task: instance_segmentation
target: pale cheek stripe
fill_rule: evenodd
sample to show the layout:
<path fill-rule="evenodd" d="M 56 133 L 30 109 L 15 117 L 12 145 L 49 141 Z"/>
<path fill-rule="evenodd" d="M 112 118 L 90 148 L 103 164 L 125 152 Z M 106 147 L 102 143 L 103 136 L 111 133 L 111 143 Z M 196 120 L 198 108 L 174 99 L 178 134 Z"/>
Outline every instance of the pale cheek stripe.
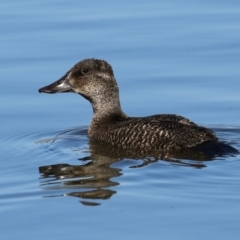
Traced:
<path fill-rule="evenodd" d="M 70 77 L 72 73 L 73 72 L 70 72 L 67 77 L 67 79 L 70 79 Z"/>

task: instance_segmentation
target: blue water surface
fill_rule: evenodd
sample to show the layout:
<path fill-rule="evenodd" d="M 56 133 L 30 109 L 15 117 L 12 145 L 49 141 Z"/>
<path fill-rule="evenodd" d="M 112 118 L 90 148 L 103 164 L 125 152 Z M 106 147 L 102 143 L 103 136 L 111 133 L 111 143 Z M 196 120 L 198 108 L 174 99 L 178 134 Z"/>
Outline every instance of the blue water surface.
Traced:
<path fill-rule="evenodd" d="M 87 137 L 87 129 L 92 117 L 92 110 L 90 104 L 78 95 L 69 93 L 49 95 L 38 93 L 38 89 L 58 79 L 75 63 L 86 58 L 97 58 L 107 60 L 112 66 L 119 85 L 122 108 L 126 114 L 134 116 L 144 116 L 159 113 L 173 113 L 182 115 L 202 125 L 213 129 L 219 138 L 240 150 L 240 93 L 240 2 L 235 0 L 184 1 L 162 0 L 117 2 L 111 1 L 40 1 L 10 1 L 2 0 L 1 5 L 1 43 L 0 56 L 1 82 L 0 93 L 1 97 L 0 114 L 1 118 L 0 139 L 1 173 L 0 190 L 1 239 L 8 239 L 161 239 L 239 239 L 240 207 L 240 155 L 221 156 L 207 161 L 183 159 L 179 161 L 167 161 L 126 157 L 120 158 L 97 153 Z"/>

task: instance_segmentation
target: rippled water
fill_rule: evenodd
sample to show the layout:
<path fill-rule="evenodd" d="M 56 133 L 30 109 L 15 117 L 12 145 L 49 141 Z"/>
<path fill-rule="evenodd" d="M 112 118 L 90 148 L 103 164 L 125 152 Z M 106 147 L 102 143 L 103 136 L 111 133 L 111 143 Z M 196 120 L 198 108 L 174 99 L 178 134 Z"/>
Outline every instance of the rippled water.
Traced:
<path fill-rule="evenodd" d="M 0 138 L 1 173 L 0 190 L 1 238 L 6 239 L 64 239 L 148 239 L 239 239 L 240 205 L 239 178 L 240 162 L 239 155 L 216 156 L 208 159 L 198 158 L 192 159 L 187 156 L 155 157 L 145 153 L 126 152 L 88 142 L 87 129 L 93 113 L 88 102 L 75 94 L 58 94 L 54 95 L 38 94 L 37 90 L 59 78 L 74 64 L 79 60 L 90 57 L 102 58 L 112 64 L 120 89 L 122 107 L 128 115 L 143 116 L 159 113 L 176 113 L 189 118 L 195 122 L 213 129 L 221 141 L 226 142 L 240 150 L 239 136 L 240 102 L 239 88 L 240 66 L 240 3 L 236 1 L 203 1 L 199 2 L 183 1 L 131 1 L 127 3 L 100 2 L 58 1 L 38 1 L 3 1 L 1 15 L 1 94 L 0 115 L 1 119 Z"/>
<path fill-rule="evenodd" d="M 85 232 L 84 238 L 88 236 L 87 232 L 94 228 L 100 231 L 108 231 L 104 235 L 110 236 L 119 231 L 121 235 L 128 237 L 126 230 L 129 224 L 139 232 L 132 235 L 145 234 L 150 229 L 154 229 L 155 233 L 169 234 L 173 223 L 177 232 L 188 235 L 182 229 L 191 227 L 191 233 L 207 228 L 213 236 L 221 228 L 228 232 L 228 227 L 237 231 L 238 227 L 239 212 L 238 208 L 239 200 L 239 156 L 228 156 L 218 157 L 204 161 L 181 159 L 159 160 L 149 157 L 139 159 L 111 156 L 112 152 L 107 150 L 100 156 L 95 145 L 89 145 L 86 127 L 76 127 L 71 129 L 51 131 L 43 131 L 14 134 L 3 139 L 5 144 L 15 143 L 15 145 L 4 149 L 4 157 L 11 161 L 3 164 L 2 172 L 4 177 L 0 183 L 3 190 L 1 200 L 1 211 L 5 216 L 4 227 L 12 226 L 24 236 L 35 234 L 43 228 L 43 232 L 39 236 L 45 236 L 44 232 L 73 232 L 77 234 L 80 230 Z M 239 149 L 239 129 L 234 127 L 228 128 L 215 127 L 214 129 L 220 138 Z M 29 224 L 39 225 L 30 230 L 27 226 Z M 84 207 L 97 207 L 93 212 Z M 146 225 L 146 229 L 139 229 L 139 225 Z M 208 237 L 207 233 L 202 233 L 202 237 Z M 16 235 L 8 232 L 6 236 Z M 96 236 L 92 232 L 89 236 Z M 74 197 L 72 200 L 65 197 Z M 115 229 L 109 232 L 108 228 Z M 116 220 L 116 225 L 111 222 Z M 58 225 L 62 226 L 60 231 Z M 80 224 L 80 228 L 75 224 Z"/>

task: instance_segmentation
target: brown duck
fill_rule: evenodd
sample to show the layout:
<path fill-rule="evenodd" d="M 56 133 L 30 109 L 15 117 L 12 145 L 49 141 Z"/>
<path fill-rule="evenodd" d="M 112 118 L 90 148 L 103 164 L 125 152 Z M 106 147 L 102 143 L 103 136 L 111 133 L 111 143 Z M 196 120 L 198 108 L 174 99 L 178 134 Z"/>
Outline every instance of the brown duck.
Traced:
<path fill-rule="evenodd" d="M 68 92 L 74 92 L 81 95 L 91 103 L 93 110 L 93 118 L 89 128 L 88 133 L 90 139 L 107 143 L 127 149 L 142 149 L 172 151 L 170 150 L 194 149 L 222 154 L 227 153 L 238 153 L 236 149 L 224 143 L 219 142 L 214 133 L 209 129 L 199 126 L 188 119 L 174 114 L 164 114 L 145 117 L 129 117 L 122 111 L 119 96 L 119 89 L 111 66 L 105 60 L 90 59 L 86 59 L 79 62 L 75 65 L 61 78 L 57 81 L 49 85 L 39 89 L 39 92 L 49 93 Z"/>

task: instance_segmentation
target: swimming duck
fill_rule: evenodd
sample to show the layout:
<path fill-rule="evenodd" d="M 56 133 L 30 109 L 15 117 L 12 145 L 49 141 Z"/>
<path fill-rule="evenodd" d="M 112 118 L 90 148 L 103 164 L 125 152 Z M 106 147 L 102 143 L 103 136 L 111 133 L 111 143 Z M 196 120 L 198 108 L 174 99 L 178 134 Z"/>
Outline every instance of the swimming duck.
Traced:
<path fill-rule="evenodd" d="M 81 95 L 91 103 L 93 110 L 93 118 L 88 131 L 88 135 L 91 140 L 103 142 L 127 149 L 139 149 L 162 150 L 201 149 L 205 149 L 223 152 L 231 152 L 238 153 L 236 149 L 226 144 L 219 142 L 212 130 L 199 126 L 185 117 L 173 114 L 161 114 L 144 117 L 129 117 L 122 111 L 119 96 L 119 90 L 111 65 L 104 60 L 92 59 L 85 59 L 76 64 L 61 78 L 57 81 L 49 85 L 39 89 L 39 92 L 49 93 L 68 92 L 74 92 Z"/>

